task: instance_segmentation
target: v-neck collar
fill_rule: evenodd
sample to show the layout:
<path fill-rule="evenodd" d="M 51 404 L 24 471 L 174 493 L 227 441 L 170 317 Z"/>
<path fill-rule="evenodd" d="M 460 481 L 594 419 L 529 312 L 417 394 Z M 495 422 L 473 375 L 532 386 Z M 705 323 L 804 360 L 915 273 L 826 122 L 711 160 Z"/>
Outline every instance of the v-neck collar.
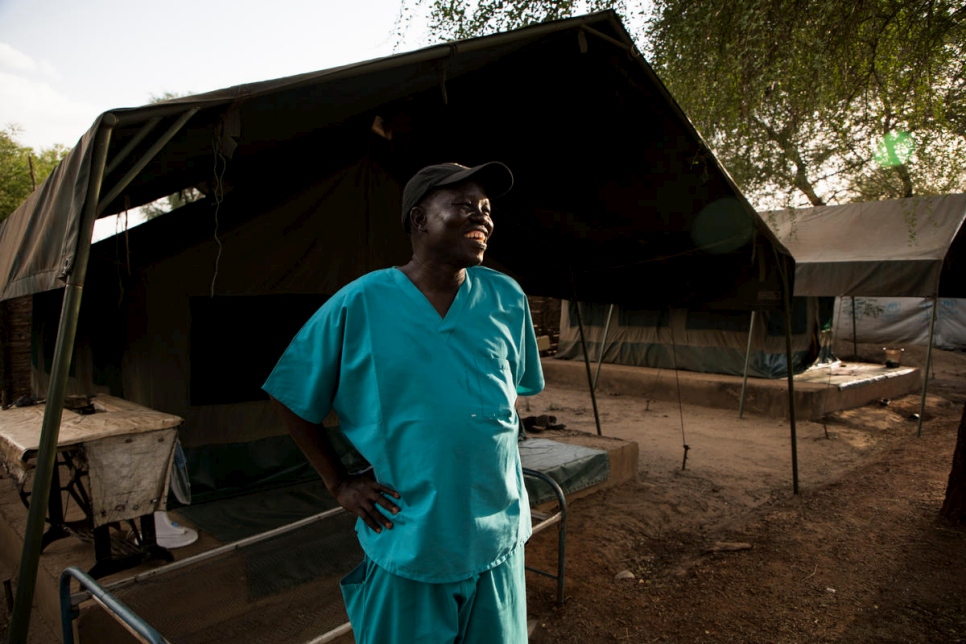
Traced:
<path fill-rule="evenodd" d="M 408 295 L 413 300 L 415 305 L 422 313 L 431 327 L 435 327 L 438 333 L 448 335 L 457 325 L 464 311 L 472 289 L 471 269 L 467 268 L 464 273 L 465 277 L 459 288 L 455 297 L 445 315 L 441 317 L 439 313 L 428 299 L 401 269 L 395 267 L 391 269 L 394 273 L 396 282 Z"/>

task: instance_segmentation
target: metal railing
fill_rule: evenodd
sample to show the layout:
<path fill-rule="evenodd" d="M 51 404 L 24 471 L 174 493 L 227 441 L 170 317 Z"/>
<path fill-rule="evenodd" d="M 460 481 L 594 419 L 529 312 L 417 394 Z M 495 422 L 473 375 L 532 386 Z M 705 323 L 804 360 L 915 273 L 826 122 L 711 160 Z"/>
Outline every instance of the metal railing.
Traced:
<path fill-rule="evenodd" d="M 69 567 L 61 573 L 59 590 L 60 596 L 63 644 L 74 644 L 73 622 L 79 615 L 78 604 L 84 600 L 91 598 L 139 641 L 145 644 L 169 644 L 165 638 L 139 616 L 86 573 L 75 567 Z M 533 511 L 533 535 L 553 525 L 558 525 L 558 545 L 556 574 L 527 566 L 526 570 L 554 579 L 557 583 L 557 605 L 564 605 L 566 522 L 566 500 L 563 490 L 553 478 L 539 471 L 523 468 L 523 474 L 540 480 L 548 486 L 556 497 L 557 509 L 550 514 Z M 193 562 L 209 558 L 213 555 L 238 549 L 242 545 L 285 531 L 343 512 L 341 508 L 336 508 L 285 527 L 220 548 L 176 563 L 143 573 L 135 578 L 110 584 L 112 591 L 117 587 L 123 587 L 139 579 L 156 576 L 162 572 L 184 567 Z M 312 640 L 309 644 L 323 644 L 349 632 L 352 627 L 347 623 Z M 79 593 L 71 594 L 71 579 L 76 579 L 80 585 Z"/>
<path fill-rule="evenodd" d="M 526 566 L 526 570 L 548 577 L 557 581 L 557 606 L 563 606 L 565 597 L 564 592 L 565 568 L 566 520 L 566 500 L 563 490 L 557 482 L 545 473 L 523 467 L 523 475 L 540 479 L 549 486 L 557 498 L 558 508 L 555 513 L 548 515 L 533 512 L 534 517 L 539 520 L 533 527 L 533 535 L 552 525 L 558 524 L 558 549 L 557 574 L 555 575 L 542 570 Z"/>
<path fill-rule="evenodd" d="M 73 605 L 70 588 L 71 578 L 75 578 L 97 604 L 103 607 L 107 613 L 117 621 L 139 641 L 146 644 L 166 644 L 166 640 L 153 628 L 121 602 L 98 584 L 94 579 L 76 567 L 68 567 L 61 574 L 59 587 L 63 644 L 74 644 L 73 622 L 79 615 L 79 610 Z"/>

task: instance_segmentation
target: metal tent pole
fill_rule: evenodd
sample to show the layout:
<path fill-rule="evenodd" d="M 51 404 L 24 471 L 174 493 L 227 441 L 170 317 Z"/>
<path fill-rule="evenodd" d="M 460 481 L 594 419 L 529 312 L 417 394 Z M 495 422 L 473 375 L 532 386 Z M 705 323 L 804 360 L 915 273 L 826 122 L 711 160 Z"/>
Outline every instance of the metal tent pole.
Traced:
<path fill-rule="evenodd" d="M 740 396 L 739 407 L 739 419 L 743 418 L 743 412 L 748 376 L 748 372 L 750 360 L 750 353 L 752 345 L 753 331 L 755 327 L 756 317 L 756 311 L 752 310 L 747 342 L 746 353 L 743 370 L 743 379 Z"/>
<path fill-rule="evenodd" d="M 931 365 L 931 357 L 934 341 L 934 332 L 937 319 L 938 301 L 938 295 L 932 296 L 932 309 L 929 334 L 929 341 L 926 360 L 925 371 L 923 378 L 923 383 L 919 416 L 917 426 L 917 437 L 921 437 L 922 424 L 925 410 L 927 391 L 927 387 Z"/>
<path fill-rule="evenodd" d="M 599 350 L 597 360 L 596 370 L 593 378 L 592 385 L 593 390 L 596 391 L 596 389 L 599 378 L 603 356 L 612 316 L 614 305 L 610 303 L 608 310 L 607 317 Z"/>
<path fill-rule="evenodd" d="M 855 302 L 855 297 L 851 295 L 851 312 L 852 316 L 853 336 L 853 359 L 858 360 L 857 341 L 856 309 Z"/>
<path fill-rule="evenodd" d="M 80 221 L 74 267 L 67 279 L 48 389 L 26 528 L 15 600 L 8 636 L 8 644 L 22 644 L 26 642 L 40 556 L 46 512 L 51 491 L 53 470 L 56 466 L 56 453 L 70 363 L 72 358 L 78 318 L 89 256 L 96 213 L 111 133 L 117 122 L 113 114 L 108 113 L 103 116 L 93 142 L 90 174 L 84 207 Z"/>
<path fill-rule="evenodd" d="M 792 465 L 793 481 L 793 491 L 796 496 L 799 492 L 797 446 L 796 411 L 794 389 L 794 377 L 791 340 L 792 330 L 791 317 L 792 313 L 791 302 L 790 281 L 788 276 L 789 270 L 787 260 L 781 264 L 781 275 L 783 282 L 785 318 L 786 352 L 788 388 Z"/>
<path fill-rule="evenodd" d="M 579 301 L 576 297 L 576 292 L 574 287 L 574 303 L 577 316 L 578 328 L 588 381 L 598 437 L 602 435 L 601 427 L 593 379 L 592 377 L 583 324 Z"/>

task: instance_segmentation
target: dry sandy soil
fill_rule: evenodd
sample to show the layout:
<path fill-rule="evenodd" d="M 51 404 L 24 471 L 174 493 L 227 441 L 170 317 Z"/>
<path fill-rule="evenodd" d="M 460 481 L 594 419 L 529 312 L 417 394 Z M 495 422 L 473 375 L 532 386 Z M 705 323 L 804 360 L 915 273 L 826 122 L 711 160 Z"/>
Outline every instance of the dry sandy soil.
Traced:
<path fill-rule="evenodd" d="M 636 441 L 641 448 L 637 480 L 571 502 L 568 526 L 567 599 L 563 608 L 554 607 L 554 581 L 529 575 L 530 613 L 539 620 L 535 641 L 562 643 L 627 642 L 771 642 L 966 642 L 966 530 L 949 528 L 936 518 L 945 490 L 958 423 L 966 400 L 966 352 L 934 352 L 934 372 L 922 438 L 915 437 L 915 423 L 907 417 L 918 410 L 918 395 L 830 415 L 826 423 L 800 422 L 798 428 L 800 494 L 793 494 L 788 421 L 747 415 L 740 421 L 735 412 L 625 396 L 605 396 L 599 400 L 604 435 Z M 551 413 L 570 430 L 595 432 L 589 396 L 583 391 L 556 388 L 529 400 L 531 414 Z M 527 551 L 529 564 L 551 570 L 556 557 L 554 529 L 535 536 Z M 923 365 L 925 351 L 922 347 L 907 347 L 902 364 Z M 859 354 L 872 361 L 881 361 L 881 347 L 859 346 Z M 5 641 L 6 613 L 0 601 L 0 640 Z M 714 551 L 721 544 L 746 544 L 746 550 Z M 851 353 L 851 345 L 837 348 L 839 356 Z M 683 470 L 684 442 L 691 447 Z M 634 578 L 616 578 L 628 570 Z"/>
<path fill-rule="evenodd" d="M 791 445 L 788 421 L 759 417 L 737 418 L 737 413 L 624 396 L 600 398 L 603 434 L 639 442 L 641 455 L 637 480 L 572 502 L 567 527 L 567 604 L 555 608 L 552 580 L 530 578 L 530 612 L 541 624 L 535 640 L 547 642 L 777 642 L 966 642 L 966 529 L 953 529 L 938 520 L 966 394 L 966 353 L 936 351 L 921 439 L 910 415 L 919 411 L 918 394 L 827 416 L 826 423 L 798 423 L 799 495 L 792 491 Z M 531 413 L 552 413 L 570 429 L 595 432 L 589 395 L 558 388 L 530 400 Z M 553 561 L 556 537 L 551 529 L 535 537 L 528 549 L 528 563 L 549 569 Z M 921 366 L 926 361 L 923 347 L 906 347 L 903 364 Z M 881 361 L 881 346 L 859 346 L 859 356 Z M 853 352 L 849 345 L 837 348 L 840 356 Z M 691 447 L 683 471 L 684 442 Z M 714 549 L 740 543 L 740 550 Z"/>

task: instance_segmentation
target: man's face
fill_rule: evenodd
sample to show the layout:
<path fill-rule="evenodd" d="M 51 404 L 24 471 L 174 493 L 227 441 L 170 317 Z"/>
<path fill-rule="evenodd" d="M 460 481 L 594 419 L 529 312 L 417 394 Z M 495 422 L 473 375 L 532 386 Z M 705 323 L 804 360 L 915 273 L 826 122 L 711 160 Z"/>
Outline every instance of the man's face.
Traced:
<path fill-rule="evenodd" d="M 490 202 L 481 186 L 471 181 L 435 190 L 419 204 L 424 212 L 424 248 L 438 259 L 461 268 L 478 265 L 482 262 L 489 238 L 493 230 Z"/>

